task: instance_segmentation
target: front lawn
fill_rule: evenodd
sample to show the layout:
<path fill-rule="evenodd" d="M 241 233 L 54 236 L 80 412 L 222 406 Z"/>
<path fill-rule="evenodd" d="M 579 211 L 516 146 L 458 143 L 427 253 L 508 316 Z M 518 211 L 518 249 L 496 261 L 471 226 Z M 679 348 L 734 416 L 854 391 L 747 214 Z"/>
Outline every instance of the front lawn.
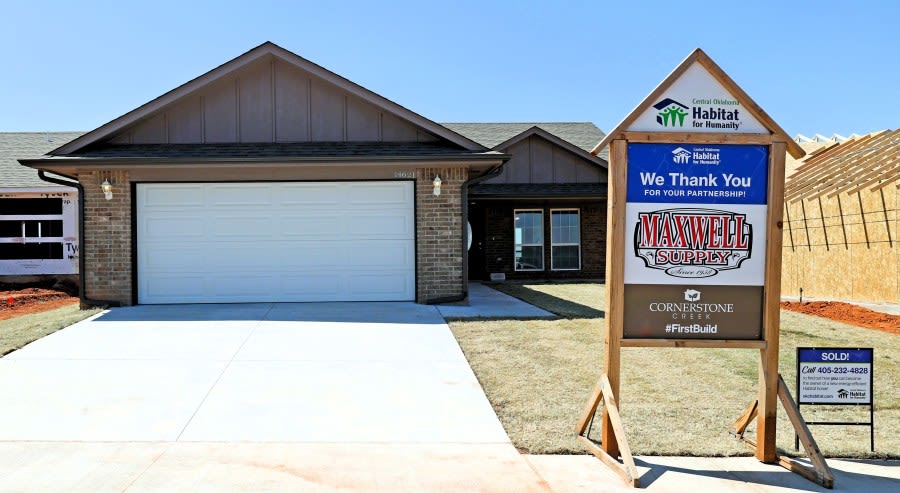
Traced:
<path fill-rule="evenodd" d="M 99 308 L 80 310 L 77 303 L 48 311 L 24 315 L 0 321 L 0 357 L 23 347 L 33 341 L 41 338 L 95 314 L 101 312 Z"/>
<path fill-rule="evenodd" d="M 563 316 L 557 320 L 454 321 L 449 324 L 513 443 L 527 453 L 586 453 L 575 437 L 573 429 L 603 366 L 603 284 L 550 284 L 529 286 L 506 286 L 502 289 Z M 624 348 L 622 352 L 622 374 L 620 406 L 629 442 L 635 454 L 720 456 L 751 455 L 747 446 L 729 437 L 727 428 L 756 396 L 759 355 L 757 350 L 717 349 Z M 894 383 L 900 375 L 900 337 L 783 310 L 780 358 L 780 372 L 795 395 L 796 346 L 842 346 L 875 347 L 876 454 L 870 454 L 867 426 L 811 426 L 814 435 L 825 456 L 900 458 L 900 439 L 894 431 L 900 428 L 900 395 Z M 800 408 L 808 421 L 867 421 L 868 407 L 805 407 Z M 783 411 L 779 412 L 778 446 L 787 452 L 794 453 L 792 427 Z"/>

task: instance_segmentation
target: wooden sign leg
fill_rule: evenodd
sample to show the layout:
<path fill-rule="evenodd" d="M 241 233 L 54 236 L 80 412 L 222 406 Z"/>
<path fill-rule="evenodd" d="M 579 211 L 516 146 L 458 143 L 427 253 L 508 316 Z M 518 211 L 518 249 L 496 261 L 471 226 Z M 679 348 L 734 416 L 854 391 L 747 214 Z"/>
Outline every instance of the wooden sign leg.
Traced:
<path fill-rule="evenodd" d="M 639 487 L 639 480 L 638 473 L 625 436 L 624 427 L 619 414 L 617 404 L 608 378 L 604 373 L 595 386 L 594 390 L 586 405 L 585 410 L 576 427 L 576 431 L 579 440 L 588 450 L 620 476 L 624 481 L 634 487 Z M 586 436 L 591 420 L 595 414 L 602 400 L 604 405 L 603 412 L 608 419 L 611 432 L 607 434 L 604 427 L 600 447 Z M 621 450 L 622 464 L 618 462 L 617 457 L 610 454 L 601 446 L 608 441 L 616 438 L 617 447 Z"/>

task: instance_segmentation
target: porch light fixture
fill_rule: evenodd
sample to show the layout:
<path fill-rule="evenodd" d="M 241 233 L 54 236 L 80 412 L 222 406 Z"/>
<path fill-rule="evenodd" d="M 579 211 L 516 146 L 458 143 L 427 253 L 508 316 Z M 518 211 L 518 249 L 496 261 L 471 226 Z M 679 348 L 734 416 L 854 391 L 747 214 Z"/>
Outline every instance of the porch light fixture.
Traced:
<path fill-rule="evenodd" d="M 112 186 L 108 179 L 104 179 L 101 185 L 101 188 L 104 194 L 105 200 L 111 200 L 113 197 Z"/>
<path fill-rule="evenodd" d="M 435 176 L 432 183 L 433 183 L 433 195 L 438 196 L 441 194 L 441 187 L 442 181 L 439 175 L 435 175 Z"/>

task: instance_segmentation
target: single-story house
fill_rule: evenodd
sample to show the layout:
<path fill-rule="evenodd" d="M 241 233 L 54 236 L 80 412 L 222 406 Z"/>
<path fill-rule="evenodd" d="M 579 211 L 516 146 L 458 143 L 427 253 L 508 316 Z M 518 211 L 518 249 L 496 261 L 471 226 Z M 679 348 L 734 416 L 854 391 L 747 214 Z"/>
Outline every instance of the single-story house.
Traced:
<path fill-rule="evenodd" d="M 268 42 L 37 158 L 19 160 L 24 165 L 72 180 L 83 186 L 83 295 L 88 303 L 141 304 L 206 302 L 408 300 L 429 303 L 465 297 L 464 258 L 465 205 L 462 193 L 471 181 L 498 169 L 508 158 L 274 44 Z"/>
<path fill-rule="evenodd" d="M 508 136 L 496 142 L 434 122 L 274 44 L 268 42 L 37 158 L 20 159 L 21 164 L 70 181 L 83 189 L 83 295 L 86 303 L 133 304 L 269 301 L 377 301 L 412 300 L 423 303 L 456 301 L 468 294 L 468 209 L 475 207 L 474 235 L 483 239 L 476 255 L 491 248 L 504 249 L 507 258 L 488 263 L 482 254 L 476 276 L 507 271 L 510 278 L 538 274 L 537 258 L 545 258 L 546 274 L 603 276 L 602 260 L 586 250 L 605 227 L 605 162 L 586 153 L 602 134 L 573 143 L 542 128 L 507 129 Z M 521 191 L 519 202 L 495 194 L 471 197 L 483 180 L 486 187 L 513 185 Z M 545 254 L 536 253 L 538 229 L 548 240 Z M 487 240 L 492 222 L 503 223 L 496 240 Z M 517 174 L 506 175 L 503 166 L 509 160 Z M 536 185 L 558 186 L 535 195 Z M 515 170 L 534 168 L 527 177 Z M 550 181 L 538 167 L 550 170 Z M 514 226 L 515 213 L 523 223 Z"/>
<path fill-rule="evenodd" d="M 78 271 L 78 189 L 42 181 L 35 170 L 24 167 L 18 163 L 17 158 L 43 154 L 81 135 L 76 132 L 5 132 L 0 134 L 0 282 L 28 281 L 45 276 L 64 279 L 74 277 Z"/>
<path fill-rule="evenodd" d="M 470 187 L 468 207 L 472 238 L 468 259 L 469 277 L 477 280 L 572 279 L 600 279 L 604 277 L 606 254 L 607 162 L 605 156 L 594 156 L 589 152 L 605 135 L 592 122 L 573 123 L 447 123 L 443 125 L 491 149 L 512 156 L 497 175 Z"/>

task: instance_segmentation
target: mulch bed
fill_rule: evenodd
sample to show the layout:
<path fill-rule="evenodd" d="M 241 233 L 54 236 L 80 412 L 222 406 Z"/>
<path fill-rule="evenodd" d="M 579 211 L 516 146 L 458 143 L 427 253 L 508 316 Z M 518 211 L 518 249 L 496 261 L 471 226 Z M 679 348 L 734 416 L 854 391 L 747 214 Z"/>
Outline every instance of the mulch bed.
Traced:
<path fill-rule="evenodd" d="M 50 310 L 79 302 L 79 298 L 61 290 L 41 288 L 25 288 L 14 290 L 6 290 L 0 291 L 0 320 L 10 319 L 18 316 Z"/>

